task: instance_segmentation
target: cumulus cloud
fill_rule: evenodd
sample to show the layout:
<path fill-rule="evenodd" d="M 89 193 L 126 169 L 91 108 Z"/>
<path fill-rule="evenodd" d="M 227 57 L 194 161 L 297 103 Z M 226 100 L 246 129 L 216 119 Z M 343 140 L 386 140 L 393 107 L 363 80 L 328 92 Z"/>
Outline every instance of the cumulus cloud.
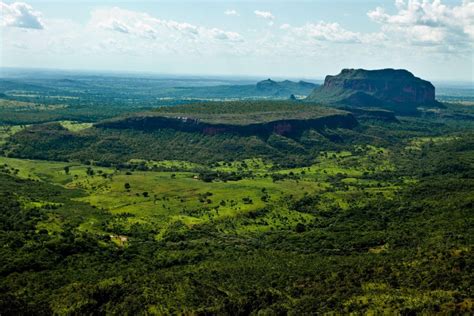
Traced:
<path fill-rule="evenodd" d="M 111 19 L 107 21 L 100 24 L 99 25 L 104 28 L 116 31 L 123 33 L 129 33 L 130 30 L 128 26 L 124 24 L 120 21 L 113 19 Z"/>
<path fill-rule="evenodd" d="M 184 22 L 179 22 L 171 20 L 163 20 L 155 18 L 145 13 L 126 10 L 116 7 L 109 9 L 104 9 L 96 10 L 92 12 L 91 24 L 96 27 L 111 31 L 132 35 L 138 37 L 155 39 L 160 33 L 164 36 L 164 33 L 174 32 L 181 35 L 193 37 L 199 34 L 199 29 L 197 26 Z"/>
<path fill-rule="evenodd" d="M 0 1 L 0 24 L 4 26 L 10 27 L 14 27 L 34 29 L 43 29 L 44 25 L 41 18 L 41 13 L 33 10 L 31 6 L 25 3 L 21 2 L 15 2 L 9 5 L 9 4 Z"/>
<path fill-rule="evenodd" d="M 450 6 L 443 4 L 441 0 L 435 0 L 431 1 L 427 0 L 396 0 L 395 4 L 397 11 L 394 15 L 386 12 L 384 8 L 378 7 L 366 13 L 370 19 L 382 25 L 382 31 L 399 39 L 404 39 L 414 44 L 425 45 L 435 44 L 464 46 L 468 42 L 474 40 L 474 2 L 471 0 L 465 0 L 460 4 L 456 6 Z"/>
<path fill-rule="evenodd" d="M 198 26 L 193 25 L 185 22 L 183 23 L 172 21 L 161 20 L 155 19 L 159 26 L 163 26 L 169 28 L 167 29 L 172 29 L 177 31 L 183 34 L 192 35 L 198 35 L 200 31 Z"/>
<path fill-rule="evenodd" d="M 117 7 L 96 9 L 91 12 L 91 18 L 86 26 L 87 34 L 94 34 L 82 43 L 84 49 L 93 54 L 109 54 L 137 56 L 160 56 L 164 58 L 177 58 L 184 55 L 188 58 L 202 58 L 206 56 L 225 54 L 231 54 L 238 50 L 239 43 L 245 42 L 243 38 L 239 33 L 212 27 L 207 27 L 186 22 L 159 18 L 144 12 L 132 11 Z"/>
<path fill-rule="evenodd" d="M 273 21 L 275 18 L 275 17 L 271 12 L 267 11 L 265 11 L 255 10 L 254 13 L 257 17 L 270 21 L 268 23 L 270 26 L 273 25 Z"/>
<path fill-rule="evenodd" d="M 226 31 L 216 28 L 208 28 L 188 23 L 171 20 L 158 19 L 146 13 L 131 11 L 115 7 L 111 9 L 106 9 L 96 10 L 92 12 L 91 25 L 105 30 L 117 32 L 143 38 L 154 39 L 158 38 L 169 39 L 174 41 L 180 38 L 186 38 L 192 40 L 207 40 L 211 39 L 226 40 L 234 42 L 242 40 L 240 34 Z"/>
<path fill-rule="evenodd" d="M 158 33 L 155 27 L 156 23 L 152 17 L 147 14 L 125 10 L 115 7 L 111 9 L 102 9 L 93 11 L 90 25 L 103 29 L 120 33 L 132 35 L 139 37 L 150 38 L 155 39 Z"/>
<path fill-rule="evenodd" d="M 207 65 L 219 63 L 223 67 L 230 65 L 229 60 L 241 62 L 234 70 L 251 72 L 261 64 L 267 64 L 269 72 L 285 64 L 290 69 L 307 69 L 313 62 L 315 66 L 326 64 L 357 65 L 364 61 L 373 67 L 386 64 L 401 65 L 438 64 L 459 60 L 466 64 L 465 60 L 471 60 L 474 31 L 474 1 L 459 0 L 457 5 L 445 4 L 440 1 L 416 0 L 393 0 L 391 9 L 375 8 L 367 13 L 369 19 L 379 24 L 381 28 L 375 32 L 363 32 L 332 21 L 303 21 L 299 24 L 278 23 L 278 28 L 266 28 L 264 24 L 254 28 L 242 28 L 242 34 L 224 29 L 158 17 L 148 13 L 128 10 L 116 7 L 112 8 L 99 7 L 91 12 L 91 19 L 83 24 L 70 20 L 48 19 L 43 21 L 40 14 L 27 5 L 16 2 L 8 5 L 0 1 L 0 26 L 17 26 L 1 28 L 3 55 L 12 60 L 21 56 L 25 61 L 30 60 L 31 52 L 35 52 L 35 67 L 49 60 L 51 65 L 56 65 L 59 60 L 70 58 L 72 66 L 79 60 L 95 60 L 100 65 L 107 62 L 110 67 L 122 67 L 124 58 L 135 61 L 137 65 L 143 64 L 143 60 L 147 60 L 150 67 L 164 67 L 175 71 L 174 67 L 201 65 L 204 69 Z M 255 19 L 261 19 L 266 25 L 278 21 L 271 12 L 255 10 Z M 42 28 L 45 23 L 46 28 L 40 32 L 27 32 L 19 27 L 31 27 Z M 223 12 L 227 16 L 235 16 L 239 13 L 231 8 Z M 34 17 L 36 24 L 30 22 Z M 444 67 L 450 71 L 453 67 Z"/>
<path fill-rule="evenodd" d="M 242 38 L 239 33 L 233 32 L 228 32 L 215 28 L 209 30 L 210 33 L 213 38 L 221 40 L 227 40 L 235 42 L 239 42 L 244 40 Z"/>
<path fill-rule="evenodd" d="M 239 14 L 236 10 L 232 9 L 227 9 L 229 10 L 224 11 L 224 14 L 230 16 L 239 16 Z"/>
<path fill-rule="evenodd" d="M 317 23 L 308 23 L 300 27 L 293 27 L 288 24 L 283 24 L 280 29 L 290 32 L 295 36 L 303 40 L 324 41 L 338 43 L 370 43 L 383 40 L 383 34 L 379 33 L 374 33 L 364 34 L 356 32 L 353 32 L 344 28 L 339 23 L 327 23 L 322 21 Z"/>

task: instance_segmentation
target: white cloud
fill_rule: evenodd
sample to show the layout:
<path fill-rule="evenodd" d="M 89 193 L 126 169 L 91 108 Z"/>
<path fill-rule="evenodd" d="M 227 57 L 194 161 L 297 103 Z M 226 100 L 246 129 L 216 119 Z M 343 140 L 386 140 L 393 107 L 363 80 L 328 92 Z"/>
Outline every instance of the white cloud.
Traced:
<path fill-rule="evenodd" d="M 160 58 L 181 58 L 185 59 L 200 58 L 204 56 L 227 55 L 233 54 L 244 41 L 243 37 L 238 33 L 213 27 L 206 27 L 185 22 L 157 18 L 147 13 L 127 10 L 117 7 L 94 10 L 84 32 L 92 35 L 81 44 L 88 54 L 105 54 L 135 56 L 142 56 L 146 58 L 160 56 Z"/>
<path fill-rule="evenodd" d="M 268 21 L 268 25 L 271 26 L 275 23 L 274 22 L 275 17 L 271 12 L 267 11 L 263 11 L 255 10 L 254 13 L 257 17 L 264 19 Z"/>
<path fill-rule="evenodd" d="M 347 30 L 337 23 L 327 23 L 322 21 L 317 23 L 308 23 L 300 27 L 293 27 L 287 24 L 283 24 L 279 29 L 285 30 L 302 40 L 317 41 L 324 41 L 338 43 L 369 43 L 383 40 L 383 34 L 379 33 L 372 33 L 364 34 Z"/>
<path fill-rule="evenodd" d="M 41 19 L 41 13 L 33 10 L 31 6 L 25 3 L 21 2 L 15 2 L 10 5 L 0 1 L 0 24 L 4 26 L 10 27 L 14 27 L 36 29 L 43 29 L 44 25 Z"/>
<path fill-rule="evenodd" d="M 450 6 L 443 4 L 441 0 L 410 0 L 406 1 L 402 0 L 396 0 L 395 5 L 398 11 L 394 14 L 389 14 L 383 8 L 379 7 L 367 13 L 368 17 L 374 21 L 382 25 L 382 31 L 387 34 L 392 36 L 395 41 L 403 41 L 418 45 L 438 45 L 443 46 L 452 45 L 462 47 L 474 39 L 474 2 L 471 0 L 464 0 L 460 5 L 454 6 Z"/>
<path fill-rule="evenodd" d="M 153 18 L 147 14 L 130 11 L 115 7 L 111 9 L 102 9 L 93 11 L 90 24 L 93 26 L 103 29 L 145 38 L 156 38 L 157 32 L 154 26 L 155 22 Z"/>
<path fill-rule="evenodd" d="M 242 38 L 239 33 L 233 32 L 228 32 L 215 28 L 209 30 L 210 33 L 213 38 L 221 40 L 227 40 L 235 42 L 239 42 L 244 40 Z"/>
<path fill-rule="evenodd" d="M 130 31 L 129 27 L 121 22 L 115 19 L 111 19 L 103 22 L 98 25 L 104 28 L 116 31 L 123 33 L 129 33 Z"/>
<path fill-rule="evenodd" d="M 37 18 L 41 26 L 47 25 L 41 32 L 29 32 L 17 27 L 0 28 L 4 65 L 12 65 L 105 68 L 151 69 L 170 72 L 187 71 L 243 73 L 263 72 L 278 73 L 288 71 L 294 75 L 322 74 L 343 67 L 404 67 L 415 71 L 419 69 L 441 69 L 446 73 L 461 73 L 465 78 L 472 61 L 472 40 L 474 33 L 474 1 L 459 2 L 457 6 L 443 4 L 439 1 L 393 0 L 393 8 L 376 8 L 368 13 L 368 19 L 380 24 L 380 30 L 371 33 L 359 31 L 331 21 L 304 21 L 299 24 L 278 23 L 278 28 L 257 27 L 253 28 L 242 27 L 242 34 L 229 30 L 181 21 L 160 18 L 144 12 L 132 11 L 119 8 L 101 8 L 92 11 L 90 20 L 82 23 L 69 20 L 47 19 L 41 20 L 40 14 L 26 5 L 27 11 Z M 26 27 L 27 23 L 20 23 L 23 10 L 15 9 L 17 13 L 11 14 L 14 4 L 8 5 L 1 2 L 0 25 Z M 253 13 L 266 24 L 278 21 L 271 12 L 257 10 Z"/>
<path fill-rule="evenodd" d="M 25 43 L 21 42 L 15 42 L 17 43 L 12 43 L 12 46 L 16 48 L 24 50 L 28 49 L 28 47 Z"/>
<path fill-rule="evenodd" d="M 215 39 L 224 41 L 227 40 L 233 42 L 241 41 L 242 39 L 239 33 L 226 31 L 216 28 L 208 28 L 188 23 L 171 20 L 158 19 L 146 13 L 126 10 L 116 7 L 109 9 L 96 10 L 92 12 L 91 25 L 105 30 L 117 32 L 142 38 L 153 39 L 159 38 L 163 39 L 167 39 L 173 42 L 181 39 L 185 39 L 193 41 L 203 41 Z"/>
<path fill-rule="evenodd" d="M 275 19 L 274 15 L 271 12 L 267 11 L 263 11 L 255 10 L 254 13 L 256 16 L 267 20 L 271 20 Z"/>
<path fill-rule="evenodd" d="M 158 25 L 166 27 L 170 29 L 173 29 L 180 32 L 180 33 L 190 35 L 198 35 L 199 33 L 199 28 L 196 26 L 185 22 L 183 23 L 172 21 L 161 20 L 155 19 L 155 20 L 158 24 Z"/>
<path fill-rule="evenodd" d="M 227 9 L 229 10 L 224 11 L 224 14 L 230 16 L 239 16 L 239 14 L 236 10 L 232 9 Z"/>

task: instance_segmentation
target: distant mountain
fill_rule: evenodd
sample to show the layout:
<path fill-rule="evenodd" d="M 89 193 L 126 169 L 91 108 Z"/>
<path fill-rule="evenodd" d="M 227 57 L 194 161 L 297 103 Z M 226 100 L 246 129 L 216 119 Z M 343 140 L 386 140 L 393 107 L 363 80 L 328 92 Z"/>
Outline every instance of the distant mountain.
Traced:
<path fill-rule="evenodd" d="M 430 82 L 414 76 L 413 74 L 406 70 L 385 69 L 379 70 L 349 69 L 343 69 L 340 74 L 333 76 L 327 76 L 323 86 L 315 89 L 307 98 L 308 101 L 321 102 L 319 103 L 357 107 L 375 107 L 388 109 L 400 113 L 415 112 L 417 107 L 438 107 L 442 105 L 435 100 L 435 88 Z"/>
<path fill-rule="evenodd" d="M 296 99 L 303 98 L 311 93 L 318 85 L 313 83 L 302 81 L 295 82 L 287 80 L 279 82 L 269 79 L 258 82 L 256 85 L 225 85 L 202 87 L 177 87 L 173 90 L 166 91 L 167 95 L 168 96 L 176 98 L 191 98 L 214 99 L 238 99 L 242 98 L 247 99 L 257 98 L 280 99 L 289 99 L 293 95 Z"/>
<path fill-rule="evenodd" d="M 287 80 L 279 82 L 268 79 L 258 82 L 256 85 L 256 89 L 258 92 L 272 96 L 290 97 L 292 95 L 306 95 L 310 93 L 317 85 L 313 83 L 301 81 L 295 82 Z"/>
<path fill-rule="evenodd" d="M 292 94 L 297 99 L 302 99 L 309 95 L 317 85 L 312 83 L 303 81 L 295 82 L 287 80 L 279 82 L 268 79 L 257 83 L 246 80 L 226 80 L 161 78 L 124 77 L 102 76 L 82 76 L 77 75 L 69 77 L 58 76 L 23 78 L 0 78 L 0 92 L 11 98 L 13 96 L 19 101 L 38 103 L 55 103 L 62 102 L 59 97 L 64 96 L 68 97 L 68 105 L 77 104 L 99 104 L 103 107 L 111 105 L 115 107 L 125 105 L 129 107 L 151 107 L 160 106 L 164 101 L 168 105 L 181 101 L 212 101 L 250 99 L 288 100 Z"/>

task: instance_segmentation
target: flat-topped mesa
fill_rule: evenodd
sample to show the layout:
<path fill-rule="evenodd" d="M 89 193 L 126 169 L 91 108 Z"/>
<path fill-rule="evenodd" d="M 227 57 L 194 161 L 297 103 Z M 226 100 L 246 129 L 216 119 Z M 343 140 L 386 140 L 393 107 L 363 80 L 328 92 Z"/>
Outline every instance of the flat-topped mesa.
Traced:
<path fill-rule="evenodd" d="M 211 102 L 160 108 L 151 112 L 134 114 L 126 117 L 107 120 L 94 125 L 99 128 L 120 129 L 132 129 L 148 131 L 162 129 L 172 129 L 187 132 L 195 132 L 212 135 L 228 133 L 246 136 L 252 135 L 269 137 L 273 133 L 290 137 L 297 136 L 309 129 L 342 128 L 354 128 L 358 123 L 352 114 L 342 110 L 304 104 L 298 104 L 288 101 L 275 101 L 269 102 L 248 101 L 246 102 Z"/>
<path fill-rule="evenodd" d="M 435 99 L 435 88 L 429 81 L 423 80 L 415 76 L 407 70 L 384 69 L 378 70 L 350 69 L 343 69 L 340 74 L 333 76 L 327 76 L 323 86 L 316 88 L 310 96 L 308 96 L 308 100 L 329 104 L 337 104 L 360 107 L 380 107 L 402 112 L 411 111 L 416 111 L 416 108 L 422 106 L 439 106 L 439 104 Z"/>

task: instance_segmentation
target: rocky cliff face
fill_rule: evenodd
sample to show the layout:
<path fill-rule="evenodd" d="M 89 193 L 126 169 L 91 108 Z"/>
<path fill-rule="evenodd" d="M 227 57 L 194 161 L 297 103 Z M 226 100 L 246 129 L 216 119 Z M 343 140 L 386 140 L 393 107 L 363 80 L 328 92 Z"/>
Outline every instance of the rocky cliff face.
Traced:
<path fill-rule="evenodd" d="M 313 119 L 291 119 L 277 120 L 269 122 L 244 125 L 222 124 L 211 124 L 192 118 L 180 118 L 157 116 L 138 116 L 126 118 L 118 120 L 105 121 L 94 125 L 98 128 L 119 129 L 131 129 L 147 131 L 162 129 L 172 129 L 186 132 L 197 133 L 201 133 L 207 135 L 213 135 L 227 133 L 244 136 L 248 136 L 252 135 L 266 137 L 272 134 L 276 134 L 289 137 L 300 136 L 302 132 L 309 129 L 322 130 L 326 128 L 353 128 L 359 124 L 352 114 L 345 113 L 329 115 Z"/>
<path fill-rule="evenodd" d="M 387 108 L 397 111 L 404 111 L 415 110 L 420 106 L 440 106 L 435 99 L 435 88 L 430 82 L 416 77 L 411 73 L 405 70 L 386 69 L 369 71 L 361 69 L 343 69 L 339 75 L 326 77 L 324 85 L 319 88 L 316 88 L 308 98 L 308 100 L 324 103 L 363 107 L 378 107 Z"/>

